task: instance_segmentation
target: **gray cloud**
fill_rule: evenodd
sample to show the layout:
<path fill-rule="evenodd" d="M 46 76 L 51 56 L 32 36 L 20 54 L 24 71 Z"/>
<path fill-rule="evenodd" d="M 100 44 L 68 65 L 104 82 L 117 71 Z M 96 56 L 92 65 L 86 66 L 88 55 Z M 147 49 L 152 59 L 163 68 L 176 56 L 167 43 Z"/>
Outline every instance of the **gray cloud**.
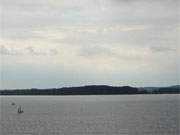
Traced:
<path fill-rule="evenodd" d="M 11 48 L 8 48 L 3 45 L 0 45 L 0 54 L 3 55 L 11 55 L 9 56 L 13 55 L 11 56 L 18 55 L 22 55 L 22 52 L 19 50 Z"/>
<path fill-rule="evenodd" d="M 43 55 L 47 55 L 47 53 L 45 52 L 40 51 L 36 51 L 33 47 L 30 46 L 25 49 L 27 50 L 29 54 L 34 55 L 38 55 L 36 56 Z"/>
<path fill-rule="evenodd" d="M 39 51 L 35 48 L 31 46 L 30 46 L 26 48 L 27 54 L 39 56 L 52 56 L 60 54 L 59 53 L 57 49 L 47 49 L 47 51 Z"/>
<path fill-rule="evenodd" d="M 35 48 L 31 46 L 27 47 L 28 48 L 15 49 L 11 47 L 9 47 L 9 48 L 3 45 L 0 45 L 0 55 L 6 55 L 13 56 L 28 55 L 43 56 L 54 56 L 59 54 L 58 50 L 56 49 L 47 49 L 47 51 L 39 51 Z"/>
<path fill-rule="evenodd" d="M 90 59 L 94 58 L 95 59 L 100 58 L 104 59 L 104 57 L 109 58 L 113 58 L 117 60 L 124 61 L 134 61 L 138 62 L 136 61 L 141 60 L 144 58 L 141 55 L 137 54 L 135 54 L 131 53 L 131 49 L 129 49 L 129 51 L 125 53 L 122 53 L 118 52 L 114 49 L 108 48 L 109 47 L 99 46 L 90 46 L 88 47 L 83 47 L 79 50 L 78 55 L 79 55 L 85 58 Z"/>
<path fill-rule="evenodd" d="M 50 49 L 49 52 L 50 55 L 58 55 L 60 53 L 55 49 Z"/>
<path fill-rule="evenodd" d="M 79 50 L 79 55 L 85 57 L 90 58 L 88 57 L 92 57 L 105 56 L 103 55 L 107 56 L 111 56 L 109 57 L 114 56 L 117 54 L 111 50 L 112 49 L 107 48 L 100 46 L 102 47 L 98 46 L 90 46 L 88 47 L 81 48 L 80 52 Z"/>
<path fill-rule="evenodd" d="M 176 51 L 178 50 L 175 48 L 167 47 L 157 46 L 153 46 L 149 49 L 154 52 L 169 53 L 167 52 L 178 53 Z"/>

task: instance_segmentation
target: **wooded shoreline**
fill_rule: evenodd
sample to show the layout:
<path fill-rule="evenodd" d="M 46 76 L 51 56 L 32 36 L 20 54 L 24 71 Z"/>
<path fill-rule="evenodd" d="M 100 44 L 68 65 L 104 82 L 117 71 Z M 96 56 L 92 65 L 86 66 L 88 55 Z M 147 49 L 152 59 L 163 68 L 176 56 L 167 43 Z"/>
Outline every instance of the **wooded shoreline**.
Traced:
<path fill-rule="evenodd" d="M 0 95 L 120 95 L 139 94 L 180 94 L 180 90 L 179 86 L 177 87 L 155 87 L 149 91 L 146 87 L 142 88 L 128 87 L 130 86 L 117 87 L 102 85 L 93 85 L 91 86 L 72 87 L 57 88 L 41 89 L 31 88 L 33 89 L 23 89 L 5 90 L 0 90 Z"/>

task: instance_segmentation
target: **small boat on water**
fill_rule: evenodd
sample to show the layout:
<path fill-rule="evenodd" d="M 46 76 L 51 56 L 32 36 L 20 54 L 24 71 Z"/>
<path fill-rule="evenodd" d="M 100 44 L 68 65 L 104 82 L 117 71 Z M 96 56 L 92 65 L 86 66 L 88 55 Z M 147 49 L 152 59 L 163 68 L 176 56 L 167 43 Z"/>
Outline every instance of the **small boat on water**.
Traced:
<path fill-rule="evenodd" d="M 21 107 L 20 105 L 18 108 L 18 112 L 17 110 L 18 114 L 20 114 L 24 112 Z"/>
<path fill-rule="evenodd" d="M 10 104 L 13 106 L 16 104 L 13 102 Z"/>

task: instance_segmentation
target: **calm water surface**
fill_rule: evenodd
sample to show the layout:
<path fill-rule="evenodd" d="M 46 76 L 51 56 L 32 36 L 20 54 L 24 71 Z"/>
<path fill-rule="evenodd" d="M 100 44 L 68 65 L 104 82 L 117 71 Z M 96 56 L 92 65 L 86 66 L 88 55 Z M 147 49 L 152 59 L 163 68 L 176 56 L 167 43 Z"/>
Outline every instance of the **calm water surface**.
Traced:
<path fill-rule="evenodd" d="M 14 96 L 0 97 L 0 134 L 3 135 L 179 135 L 180 133 L 179 125 L 180 119 L 180 105 L 179 101 L 180 95 L 110 95 L 106 96 Z M 21 105 L 25 113 L 19 114 L 17 113 L 18 105 Z M 11 105 L 12 100 L 16 105 L 14 106 Z"/>

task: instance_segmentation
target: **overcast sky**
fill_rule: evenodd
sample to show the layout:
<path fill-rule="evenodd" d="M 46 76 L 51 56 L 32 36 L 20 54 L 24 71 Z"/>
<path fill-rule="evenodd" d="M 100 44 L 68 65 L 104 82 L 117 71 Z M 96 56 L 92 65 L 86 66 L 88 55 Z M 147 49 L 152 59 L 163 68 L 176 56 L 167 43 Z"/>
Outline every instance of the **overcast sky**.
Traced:
<path fill-rule="evenodd" d="M 179 0 L 0 0 L 1 9 L 0 13 L 1 19 L 0 51 L 1 63 L 0 62 L 1 76 L 1 81 L 0 88 L 42 88 L 85 85 L 100 84 L 114 85 L 149 86 L 166 86 L 180 83 L 179 75 L 180 71 L 178 59 L 179 58 L 178 39 L 179 41 L 178 31 L 180 30 L 179 17 Z"/>

